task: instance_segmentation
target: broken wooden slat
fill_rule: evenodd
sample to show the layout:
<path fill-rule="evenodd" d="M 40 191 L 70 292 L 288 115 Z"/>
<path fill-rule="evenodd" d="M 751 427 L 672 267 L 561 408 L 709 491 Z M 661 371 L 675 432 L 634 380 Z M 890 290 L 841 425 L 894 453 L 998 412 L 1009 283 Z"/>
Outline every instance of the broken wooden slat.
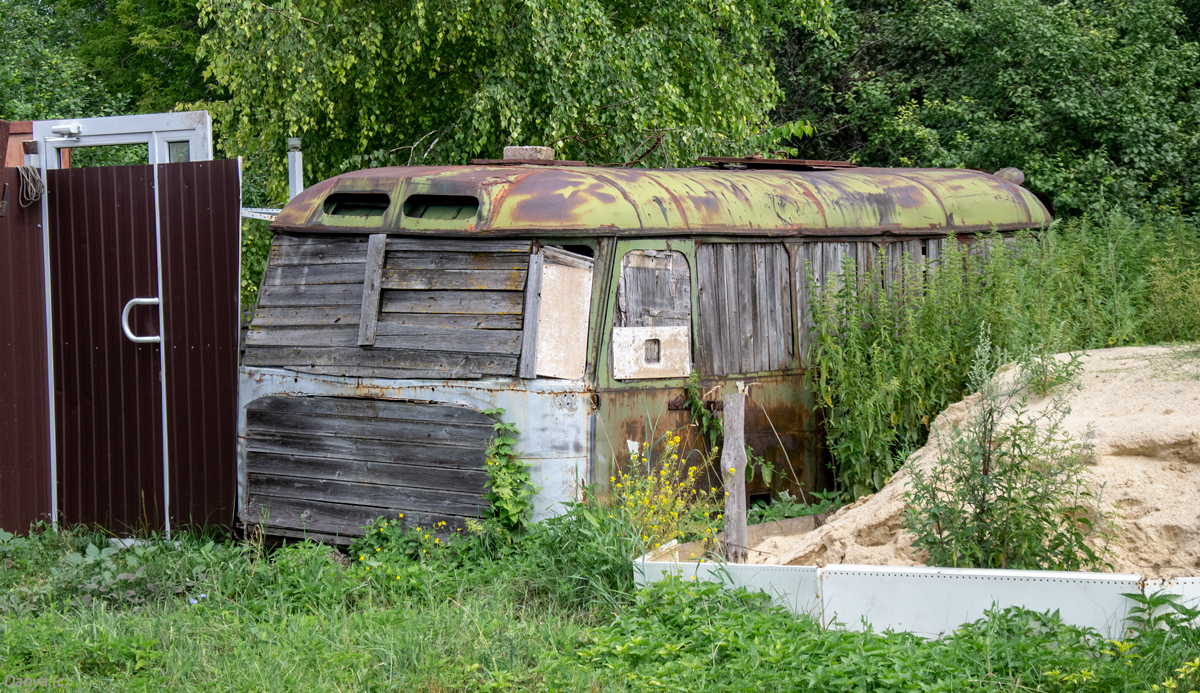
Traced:
<path fill-rule="evenodd" d="M 368 240 L 368 249 L 362 293 L 361 313 L 359 323 L 358 342 L 360 346 L 374 346 L 379 313 L 381 282 L 386 244 L 386 234 L 371 234 Z"/>
<path fill-rule="evenodd" d="M 284 234 L 275 234 L 269 256 L 269 267 L 290 266 L 303 266 L 329 264 L 360 263 L 365 260 L 367 242 L 365 238 L 360 236 L 339 236 L 333 237 Z"/>
<path fill-rule="evenodd" d="M 691 326 L 691 290 L 690 273 L 686 257 L 677 251 L 661 250 L 634 250 L 627 253 L 622 260 L 622 268 L 619 283 L 615 327 Z"/>
<path fill-rule="evenodd" d="M 523 329 L 524 337 L 517 374 L 519 377 L 528 379 L 535 378 L 537 373 L 537 336 L 540 311 L 541 287 L 543 276 L 543 256 L 538 248 L 529 257 L 527 279 L 524 294 L 525 303 L 523 309 Z"/>

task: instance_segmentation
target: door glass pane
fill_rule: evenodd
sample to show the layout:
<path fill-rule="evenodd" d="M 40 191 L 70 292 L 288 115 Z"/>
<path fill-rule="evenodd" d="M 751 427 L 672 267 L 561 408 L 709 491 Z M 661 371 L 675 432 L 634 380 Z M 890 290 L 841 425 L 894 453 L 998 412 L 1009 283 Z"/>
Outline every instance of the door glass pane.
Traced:
<path fill-rule="evenodd" d="M 168 142 L 168 153 L 170 163 L 181 163 L 190 161 L 190 141 Z"/>

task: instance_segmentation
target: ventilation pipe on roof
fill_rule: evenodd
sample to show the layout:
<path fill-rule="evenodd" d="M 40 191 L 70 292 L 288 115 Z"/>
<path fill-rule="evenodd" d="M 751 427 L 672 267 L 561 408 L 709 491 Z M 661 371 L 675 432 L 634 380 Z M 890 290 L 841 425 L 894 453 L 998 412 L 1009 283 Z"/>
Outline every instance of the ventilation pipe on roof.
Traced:
<path fill-rule="evenodd" d="M 288 137 L 287 142 L 289 151 L 287 156 L 288 168 L 289 201 L 304 190 L 303 180 L 302 153 L 300 150 L 302 140 L 298 137 Z"/>

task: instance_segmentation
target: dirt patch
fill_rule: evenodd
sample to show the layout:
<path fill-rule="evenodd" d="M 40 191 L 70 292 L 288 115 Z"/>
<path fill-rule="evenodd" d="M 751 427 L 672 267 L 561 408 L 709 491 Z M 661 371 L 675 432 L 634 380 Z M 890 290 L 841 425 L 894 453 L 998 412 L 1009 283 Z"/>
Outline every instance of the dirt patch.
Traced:
<path fill-rule="evenodd" d="M 1157 577 L 1200 575 L 1200 377 L 1200 348 L 1139 347 L 1084 351 L 1081 387 L 1070 399 L 1072 410 L 1062 424 L 1075 437 L 1092 440 L 1097 454 L 1091 477 L 1101 496 L 1101 508 L 1117 525 L 1119 541 L 1111 560 L 1115 572 Z M 819 527 L 805 534 L 767 537 L 752 553 L 756 563 L 786 565 L 866 564 L 871 565 L 923 565 L 925 556 L 911 547 L 912 537 L 902 527 L 904 497 L 909 488 L 908 470 L 915 466 L 928 467 L 938 459 L 937 435 L 931 435 L 929 444 L 915 453 L 881 491 L 840 510 Z M 973 397 L 948 407 L 934 422 L 934 431 L 945 431 L 966 419 Z M 1049 398 L 1029 402 L 1033 412 L 1049 404 Z"/>

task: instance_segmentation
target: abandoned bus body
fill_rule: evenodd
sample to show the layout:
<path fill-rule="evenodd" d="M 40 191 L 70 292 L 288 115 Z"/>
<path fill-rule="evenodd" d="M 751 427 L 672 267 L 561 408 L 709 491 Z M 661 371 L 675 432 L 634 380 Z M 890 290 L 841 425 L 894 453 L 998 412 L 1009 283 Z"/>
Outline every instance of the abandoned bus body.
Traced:
<path fill-rule="evenodd" d="M 739 381 L 753 383 L 746 415 L 746 441 L 778 470 L 769 489 L 759 474 L 750 494 L 827 486 L 820 424 L 803 380 L 809 267 L 819 284 L 838 273 L 847 254 L 861 267 L 879 257 L 936 260 L 947 235 L 1044 227 L 1051 217 L 1032 193 L 1005 179 L 974 170 L 840 168 L 823 170 L 719 169 L 644 170 L 550 165 L 485 165 L 366 169 L 325 180 L 292 199 L 273 224 L 274 238 L 259 300 L 245 339 L 241 373 L 239 489 L 242 520 L 277 536 L 308 536 L 346 543 L 378 516 L 403 517 L 406 524 L 459 526 L 484 511 L 485 453 L 494 423 L 483 411 L 497 409 L 519 430 L 518 447 L 538 489 L 533 517 L 546 517 L 588 483 L 607 486 L 613 464 L 629 459 L 629 449 L 692 421 L 682 395 L 693 369 L 714 404 Z"/>

